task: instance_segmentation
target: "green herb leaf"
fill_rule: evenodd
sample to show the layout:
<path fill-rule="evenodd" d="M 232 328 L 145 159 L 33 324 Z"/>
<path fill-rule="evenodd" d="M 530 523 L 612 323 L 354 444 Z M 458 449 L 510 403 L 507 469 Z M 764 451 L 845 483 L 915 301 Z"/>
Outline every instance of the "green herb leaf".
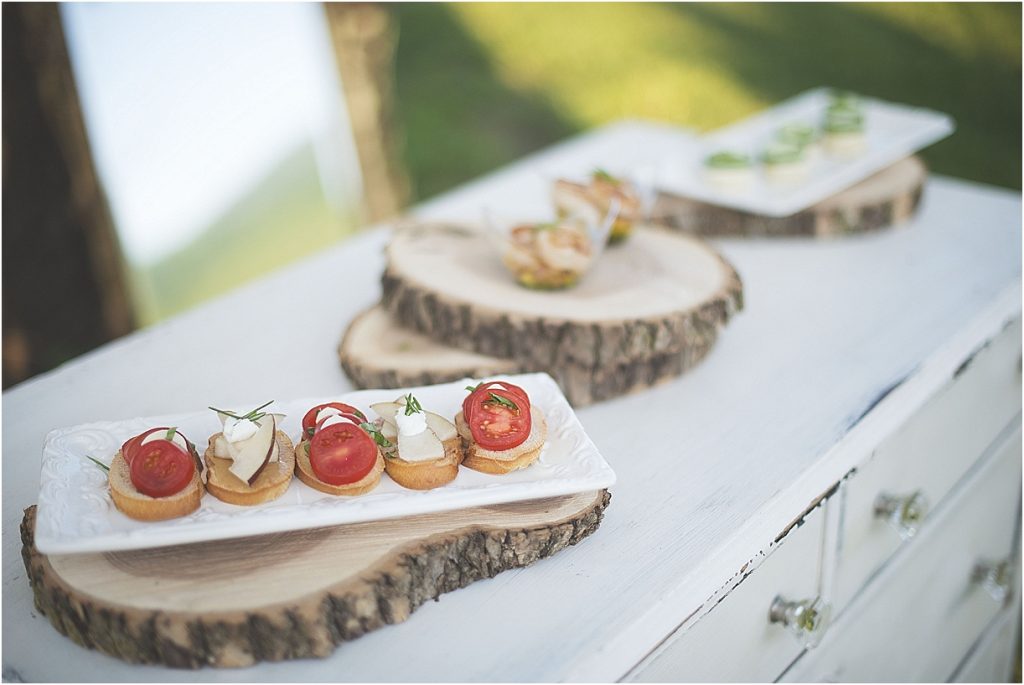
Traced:
<path fill-rule="evenodd" d="M 315 432 L 315 428 L 314 427 L 310 427 L 306 429 L 306 433 L 311 437 L 313 436 Z"/>
<path fill-rule="evenodd" d="M 168 429 L 168 430 L 164 438 L 168 441 L 173 441 L 174 436 L 178 433 L 176 427 L 172 427 Z"/>
<path fill-rule="evenodd" d="M 377 445 L 387 448 L 391 446 L 390 441 L 384 437 L 379 427 L 372 423 L 366 422 L 359 425 L 372 437 Z"/>
<path fill-rule="evenodd" d="M 415 413 L 421 413 L 423 410 L 418 400 L 410 393 L 405 396 L 406 401 L 404 414 L 407 416 L 411 416 Z"/>
<path fill-rule="evenodd" d="M 478 389 L 483 385 L 483 383 L 479 383 L 475 386 L 465 386 L 465 389 L 470 392 L 474 392 Z"/>
<path fill-rule="evenodd" d="M 91 456 L 87 455 L 85 456 L 106 472 L 110 472 L 110 467 L 104 464 Z"/>
<path fill-rule="evenodd" d="M 591 173 L 594 179 L 613 183 L 617 183 L 618 179 L 610 174 L 605 170 L 601 168 L 597 168 Z"/>
<path fill-rule="evenodd" d="M 512 401 L 508 399 L 491 392 L 490 391 L 488 401 L 513 410 L 518 410 L 518 406 Z"/>

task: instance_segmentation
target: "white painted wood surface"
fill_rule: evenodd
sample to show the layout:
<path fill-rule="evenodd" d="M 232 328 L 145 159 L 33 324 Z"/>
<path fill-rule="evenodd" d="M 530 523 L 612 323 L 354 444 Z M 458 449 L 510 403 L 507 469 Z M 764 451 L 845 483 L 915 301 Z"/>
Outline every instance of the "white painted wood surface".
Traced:
<path fill-rule="evenodd" d="M 955 673 L 950 682 L 969 683 L 986 683 L 1013 682 L 1013 668 L 1021 623 L 1019 607 L 1015 609 L 1005 609 L 986 630 Z"/>
<path fill-rule="evenodd" d="M 822 506 L 809 513 L 799 528 L 794 528 L 786 537 L 784 543 L 749 574 L 745 572 L 735 579 L 723 601 L 716 603 L 704 617 L 688 629 L 683 629 L 672 635 L 626 677 L 629 682 L 677 682 L 682 680 L 700 682 L 771 682 L 801 654 L 803 647 L 796 637 L 781 625 L 768 622 L 769 610 L 777 594 L 790 601 L 813 599 L 817 595 L 827 507 L 833 503 L 825 502 Z"/>
<path fill-rule="evenodd" d="M 904 426 L 883 441 L 875 452 L 845 483 L 845 505 L 834 603 L 838 613 L 901 544 L 900 536 L 889 524 L 874 515 L 874 503 L 881 493 L 904 497 L 916 491 L 922 492 L 932 507 L 936 507 L 981 455 L 995 436 L 1021 409 L 1021 377 L 1018 363 L 1021 347 L 1021 327 L 1018 321 L 1002 332 L 983 349 Z M 930 525 L 926 517 L 922 527 Z"/>
<path fill-rule="evenodd" d="M 968 480 L 937 507 L 932 520 L 909 545 L 905 546 L 871 583 L 846 614 L 837 620 L 818 647 L 806 653 L 782 679 L 786 681 L 921 682 L 947 681 L 983 631 L 1003 607 L 970 578 L 976 562 L 1008 559 L 1013 549 L 1021 479 L 1021 431 L 1019 414 L 968 476 Z"/>
<path fill-rule="evenodd" d="M 3 674 L 9 678 L 96 680 L 504 680 L 615 679 L 621 677 L 760 552 L 815 498 L 844 475 L 946 382 L 975 348 L 1020 314 L 1021 201 L 1017 193 L 934 177 L 927 186 L 920 216 L 906 227 L 842 240 L 725 240 L 714 243 L 739 270 L 747 290 L 746 309 L 732 322 L 707 360 L 690 374 L 648 392 L 583 409 L 579 418 L 619 476 L 604 523 L 591 539 L 544 562 L 476 584 L 422 608 L 406 623 L 378 631 L 340 649 L 328 660 L 269 664 L 235 672 L 183 672 L 131 666 L 77 647 L 35 614 L 20 556 L 19 524 L 23 509 L 36 500 L 41 440 L 52 427 L 236 403 L 253 396 L 296 398 L 351 389 L 337 365 L 335 346 L 351 317 L 377 300 L 386 230 L 370 231 L 157 326 L 138 332 L 3 394 Z M 474 221 L 485 203 L 496 211 L 547 204 L 550 178 L 621 160 L 650 159 L 678 147 L 682 132 L 662 125 L 626 122 L 577 138 L 422 205 L 416 213 L 423 218 Z M 270 327 L 257 304 L 304 322 L 299 335 L 293 326 Z M 145 395 L 133 387 L 139 377 L 150 378 Z M 904 382 L 878 403 L 878 398 L 902 378 Z"/>

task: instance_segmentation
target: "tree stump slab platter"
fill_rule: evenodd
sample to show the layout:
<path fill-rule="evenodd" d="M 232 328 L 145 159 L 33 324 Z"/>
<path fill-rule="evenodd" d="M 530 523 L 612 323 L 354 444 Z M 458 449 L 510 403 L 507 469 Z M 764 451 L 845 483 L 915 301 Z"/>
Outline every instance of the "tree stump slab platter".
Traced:
<path fill-rule="evenodd" d="M 398 519 L 238 539 L 127 552 L 46 556 L 33 547 L 35 507 L 27 508 L 21 528 L 22 554 L 37 607 L 58 631 L 79 644 L 129 662 L 183 668 L 248 666 L 263 661 L 329 656 L 340 644 L 389 624 L 402 622 L 424 602 L 505 570 L 527 566 L 586 538 L 598 528 L 611 495 L 605 490 L 574 495 Z"/>
<path fill-rule="evenodd" d="M 710 352 L 713 340 L 705 338 L 707 345 L 690 344 L 683 352 L 660 355 L 638 361 L 594 369 L 574 364 L 544 367 L 517 364 L 511 360 L 486 356 L 437 343 L 424 335 L 399 326 L 379 304 L 359 314 L 350 324 L 339 346 L 339 357 L 342 368 L 357 388 L 396 388 L 452 382 L 466 378 L 480 378 L 543 371 L 553 377 L 570 403 L 578 407 L 642 391 L 677 377 L 697 364 Z"/>
<path fill-rule="evenodd" d="M 727 208 L 661 192 L 652 211 L 652 222 L 706 237 L 808 236 L 829 237 L 879 230 L 907 221 L 913 216 L 919 205 L 927 175 L 927 167 L 919 157 L 913 156 L 901 160 L 843 191 L 805 210 L 786 217 L 770 217 Z"/>
<path fill-rule="evenodd" d="M 432 224 L 408 226 L 396 232 L 386 250 L 387 265 L 382 278 L 382 303 L 399 326 L 419 332 L 446 346 L 513 361 L 522 368 L 555 369 L 566 366 L 594 371 L 709 347 L 730 318 L 742 308 L 742 283 L 735 269 L 705 241 L 676 231 L 640 225 L 625 243 L 608 248 L 576 286 L 560 291 L 531 290 L 518 285 L 501 262 L 497 249 L 481 227 Z"/>

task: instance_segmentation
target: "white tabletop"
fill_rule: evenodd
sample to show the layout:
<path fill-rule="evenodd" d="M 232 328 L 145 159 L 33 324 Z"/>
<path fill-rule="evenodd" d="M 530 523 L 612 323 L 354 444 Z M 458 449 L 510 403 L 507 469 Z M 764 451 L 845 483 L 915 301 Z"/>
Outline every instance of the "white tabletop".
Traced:
<path fill-rule="evenodd" d="M 3 678 L 45 680 L 541 680 L 618 678 L 760 550 L 766 549 L 790 519 L 848 469 L 871 439 L 924 399 L 958 357 L 1020 313 L 1021 196 L 1017 193 L 932 176 L 916 221 L 897 229 L 834 240 L 792 239 L 723 240 L 715 242 L 744 278 L 746 308 L 730 323 L 707 360 L 686 376 L 650 391 L 582 409 L 579 418 L 619 476 L 601 529 L 583 543 L 536 564 L 474 584 L 422 607 L 408 620 L 341 646 L 330 659 L 263 664 L 246 670 L 189 672 L 127 664 L 82 648 L 57 633 L 34 609 L 20 554 L 19 522 L 37 495 L 41 444 L 49 429 L 89 421 L 178 412 L 268 398 L 287 399 L 346 391 L 352 387 L 337 365 L 336 345 L 350 318 L 377 299 L 387 230 L 372 230 L 161 324 L 127 336 L 3 394 Z M 625 121 L 557 146 L 418 207 L 417 215 L 434 219 L 477 219 L 482 204 L 509 212 L 548 203 L 547 184 L 556 173 L 582 173 L 598 163 L 614 168 L 681 148 L 685 135 L 675 128 Z M 901 379 L 903 383 L 875 406 L 875 402 Z M 135 390 L 139 379 L 146 379 L 146 393 Z"/>

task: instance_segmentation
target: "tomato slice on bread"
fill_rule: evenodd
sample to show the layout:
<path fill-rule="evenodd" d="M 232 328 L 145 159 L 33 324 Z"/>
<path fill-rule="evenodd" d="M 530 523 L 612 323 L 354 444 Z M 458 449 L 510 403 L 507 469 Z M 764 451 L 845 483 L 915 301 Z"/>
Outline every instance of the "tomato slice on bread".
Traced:
<path fill-rule="evenodd" d="M 318 422 L 316 418 L 319 412 L 325 408 L 335 408 L 343 414 L 353 414 L 360 418 L 361 422 L 365 422 L 367 420 L 364 414 L 358 409 L 350 405 L 339 402 L 332 402 L 318 405 L 310 409 L 304 416 L 302 422 L 302 431 L 304 437 L 311 437 Z"/>
<path fill-rule="evenodd" d="M 313 434 L 320 431 L 326 422 L 336 416 L 342 420 L 352 424 L 358 426 L 365 422 L 365 419 L 355 414 L 347 413 L 340 413 L 342 414 L 328 416 L 317 422 L 313 430 Z M 306 437 L 310 437 L 310 433 L 307 432 Z"/>
<path fill-rule="evenodd" d="M 316 431 L 310 440 L 309 449 L 310 464 L 314 473 L 321 481 L 333 485 L 344 485 L 357 482 L 370 473 L 377 461 L 378 451 L 376 443 L 362 428 L 352 423 L 335 423 Z"/>
<path fill-rule="evenodd" d="M 133 485 L 142 493 L 151 497 L 164 497 L 172 495 L 184 489 L 194 477 L 195 462 L 193 456 L 176 444 L 168 440 L 159 439 L 135 446 L 130 465 L 130 475 Z"/>
<path fill-rule="evenodd" d="M 532 431 L 532 415 L 530 401 L 525 391 L 518 386 L 504 382 L 489 382 L 478 385 L 463 402 L 463 414 L 475 442 L 484 449 L 495 451 L 503 451 L 514 448 L 526 441 Z"/>
<path fill-rule="evenodd" d="M 153 433 L 163 431 L 165 432 L 169 430 L 169 427 L 156 427 L 148 430 L 125 441 L 121 448 L 121 452 L 123 457 L 130 465 L 136 451 L 144 439 Z"/>

